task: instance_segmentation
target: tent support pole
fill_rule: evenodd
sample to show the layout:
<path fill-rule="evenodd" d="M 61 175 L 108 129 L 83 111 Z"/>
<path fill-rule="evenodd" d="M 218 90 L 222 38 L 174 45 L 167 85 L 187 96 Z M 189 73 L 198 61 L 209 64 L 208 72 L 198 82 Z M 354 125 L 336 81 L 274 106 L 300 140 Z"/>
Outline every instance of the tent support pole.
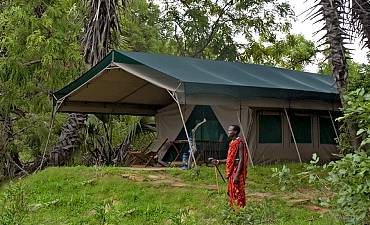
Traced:
<path fill-rule="evenodd" d="M 332 115 L 330 111 L 328 111 L 332 124 L 333 128 L 335 132 L 336 138 L 339 139 L 339 138 L 336 127 L 335 126 L 335 125 Z"/>
<path fill-rule="evenodd" d="M 292 136 L 295 146 L 295 150 L 296 148 L 297 153 L 300 163 L 302 163 L 300 152 L 299 152 L 296 140 L 294 134 L 293 130 L 292 129 L 291 123 L 287 112 L 286 108 L 284 107 L 285 114 L 287 119 L 291 134 L 292 134 Z"/>
<path fill-rule="evenodd" d="M 54 105 L 53 107 L 51 115 L 49 130 L 45 146 L 42 157 L 40 164 L 36 170 L 37 171 L 42 169 L 45 159 L 46 151 L 47 151 L 50 139 L 52 130 L 54 125 L 55 120 L 55 116 L 57 111 L 63 103 L 64 99 L 61 101 L 56 103 L 55 107 Z"/>
<path fill-rule="evenodd" d="M 178 98 L 175 92 L 171 92 L 170 90 L 167 90 L 170 95 L 176 103 L 178 107 L 180 115 L 183 125 L 188 142 L 190 151 L 190 153 L 188 165 L 189 169 L 191 166 L 191 159 L 193 159 L 196 168 L 196 160 L 193 151 L 192 145 L 189 134 L 187 130 L 185 121 Z"/>
<path fill-rule="evenodd" d="M 247 137 L 245 136 L 244 129 L 242 125 L 240 116 L 241 116 L 241 112 L 240 113 L 238 112 L 237 111 L 237 115 L 238 121 L 242 132 L 243 138 L 244 136 L 244 141 L 246 145 L 248 153 L 248 157 L 250 162 L 252 166 L 253 168 L 254 166 L 254 165 L 251 154 L 250 153 L 247 141 Z M 240 106 L 240 111 L 241 111 L 241 107 Z"/>

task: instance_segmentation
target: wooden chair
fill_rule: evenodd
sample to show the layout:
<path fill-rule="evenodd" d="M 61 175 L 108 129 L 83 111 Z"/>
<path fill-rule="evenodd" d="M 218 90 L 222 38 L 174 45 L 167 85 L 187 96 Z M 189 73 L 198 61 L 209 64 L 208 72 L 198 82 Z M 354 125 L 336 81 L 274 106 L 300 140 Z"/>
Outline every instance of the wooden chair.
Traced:
<path fill-rule="evenodd" d="M 148 167 L 150 165 L 155 166 L 155 163 L 158 163 L 163 166 L 168 166 L 162 162 L 159 161 L 157 156 L 159 152 L 166 143 L 167 143 L 168 139 L 168 137 L 161 145 L 161 146 L 154 151 L 150 150 L 148 150 L 149 148 L 152 144 L 152 141 L 144 150 L 140 151 L 131 151 L 130 153 L 134 158 L 133 162 L 130 164 L 133 165 L 138 162 L 140 162 L 146 167 Z"/>
<path fill-rule="evenodd" d="M 198 153 L 196 159 L 198 161 L 202 162 L 207 163 L 209 157 L 210 158 L 211 157 L 215 159 L 221 159 L 221 154 L 223 147 L 223 142 L 217 141 L 197 141 L 197 143 L 202 144 L 202 146 L 199 150 L 198 148 Z"/>

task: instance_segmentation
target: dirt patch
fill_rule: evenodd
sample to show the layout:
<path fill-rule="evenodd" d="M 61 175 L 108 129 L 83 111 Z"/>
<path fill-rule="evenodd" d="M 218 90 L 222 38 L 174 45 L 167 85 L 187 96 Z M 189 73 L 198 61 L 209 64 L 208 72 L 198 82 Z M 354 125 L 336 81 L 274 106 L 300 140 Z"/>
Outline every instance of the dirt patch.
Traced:
<path fill-rule="evenodd" d="M 156 175 L 150 175 L 146 176 L 151 180 L 154 180 L 163 179 L 162 176 Z"/>
<path fill-rule="evenodd" d="M 138 182 L 142 182 L 146 180 L 147 179 L 143 176 L 142 176 L 135 174 L 122 174 L 122 176 L 123 178 Z"/>
<path fill-rule="evenodd" d="M 308 203 L 311 202 L 311 199 L 305 198 L 301 198 L 303 199 L 293 199 L 287 200 L 288 204 L 293 205 L 291 206 L 299 205 L 303 205 Z"/>
<path fill-rule="evenodd" d="M 320 206 L 312 205 L 304 205 L 303 207 L 311 211 L 317 212 L 322 214 L 326 213 L 330 211 L 330 209 L 321 207 Z"/>
<path fill-rule="evenodd" d="M 170 186 L 175 187 L 188 187 L 189 185 L 182 182 L 176 181 L 173 182 L 172 183 L 171 181 Z"/>
<path fill-rule="evenodd" d="M 320 196 L 320 193 L 316 191 L 309 189 L 299 189 L 298 192 L 293 192 L 291 195 L 287 196 L 283 196 L 282 199 L 286 201 L 289 205 L 294 206 L 300 206 L 309 210 L 315 212 L 322 214 L 326 213 L 330 211 L 330 209 L 321 207 L 317 205 L 312 204 L 312 201 Z"/>
<path fill-rule="evenodd" d="M 192 185 L 185 182 L 181 179 L 177 178 L 175 178 L 167 174 L 159 172 L 156 172 L 152 174 L 146 175 L 139 175 L 134 172 L 130 173 L 122 174 L 122 178 L 137 182 L 146 182 L 155 186 L 159 186 L 164 185 L 173 187 L 178 188 L 196 188 L 205 189 L 213 191 L 217 191 L 218 189 L 217 185 L 208 185 L 204 184 L 196 185 Z"/>
<path fill-rule="evenodd" d="M 186 187 L 191 186 L 184 182 L 180 179 L 171 177 L 172 176 L 162 173 L 158 173 L 146 175 L 141 175 L 135 174 L 134 172 L 132 173 L 123 174 L 121 175 L 124 179 L 128 179 L 137 182 L 147 182 L 156 186 L 164 185 L 168 185 L 174 187 Z M 159 170 L 154 170 L 157 171 Z"/>
<path fill-rule="evenodd" d="M 246 195 L 247 193 L 247 199 L 249 199 L 253 201 L 257 201 L 258 202 L 264 200 L 266 198 L 270 198 L 274 196 L 272 193 L 266 192 L 260 192 L 248 193 L 247 191 Z"/>
<path fill-rule="evenodd" d="M 136 166 L 134 167 L 127 167 L 126 169 L 134 171 L 162 171 L 171 170 L 171 168 L 167 167 L 144 167 Z"/>

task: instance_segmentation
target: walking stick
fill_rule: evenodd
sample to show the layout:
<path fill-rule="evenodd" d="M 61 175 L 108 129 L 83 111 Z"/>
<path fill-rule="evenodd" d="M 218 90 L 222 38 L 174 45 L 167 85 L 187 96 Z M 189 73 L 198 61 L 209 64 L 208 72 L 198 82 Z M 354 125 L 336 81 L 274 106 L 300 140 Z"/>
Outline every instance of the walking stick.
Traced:
<path fill-rule="evenodd" d="M 218 177 L 216 169 L 216 166 L 214 170 L 215 172 L 215 176 L 216 180 L 215 178 L 216 182 L 216 183 L 218 194 L 220 194 L 220 190 L 218 182 Z"/>
<path fill-rule="evenodd" d="M 213 164 L 217 170 L 219 174 L 224 182 L 225 184 L 226 182 L 226 181 L 219 169 L 217 165 L 215 164 Z M 209 162 L 210 162 L 215 159 L 211 158 L 208 158 Z"/>

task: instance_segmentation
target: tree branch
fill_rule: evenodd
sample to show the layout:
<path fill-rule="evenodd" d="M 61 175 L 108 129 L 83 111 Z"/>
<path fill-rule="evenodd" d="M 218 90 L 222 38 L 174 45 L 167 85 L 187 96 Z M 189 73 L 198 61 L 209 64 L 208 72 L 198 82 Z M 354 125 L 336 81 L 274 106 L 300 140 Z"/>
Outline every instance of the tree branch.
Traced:
<path fill-rule="evenodd" d="M 217 19 L 216 20 L 213 24 L 211 28 L 211 30 L 205 43 L 200 49 L 195 50 L 193 54 L 192 53 L 192 57 L 198 57 L 199 54 L 205 50 L 208 45 L 209 45 L 213 38 L 213 36 L 215 33 L 219 25 L 219 23 L 222 17 L 225 13 L 228 7 L 232 4 L 233 4 L 233 0 L 229 0 L 231 1 L 227 2 L 221 10 L 219 14 Z"/>

